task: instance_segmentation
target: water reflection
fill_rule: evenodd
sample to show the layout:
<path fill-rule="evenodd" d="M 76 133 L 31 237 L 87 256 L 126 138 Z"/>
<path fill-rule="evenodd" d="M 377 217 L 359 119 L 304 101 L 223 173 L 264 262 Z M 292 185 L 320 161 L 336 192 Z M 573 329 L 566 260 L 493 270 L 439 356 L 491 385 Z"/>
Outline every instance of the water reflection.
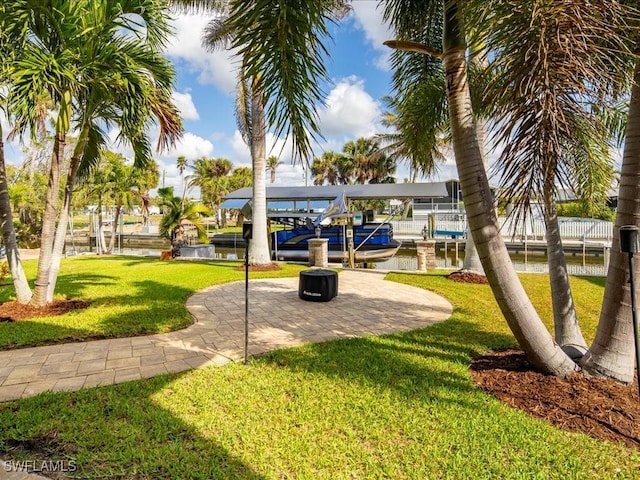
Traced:
<path fill-rule="evenodd" d="M 573 275 L 596 276 L 606 276 L 606 266 L 602 257 L 590 256 L 586 258 L 567 255 L 567 266 L 569 274 Z M 411 249 L 401 249 L 397 255 L 385 261 L 367 264 L 366 268 L 382 270 L 416 271 L 418 267 L 416 251 Z M 515 255 L 511 257 L 517 272 L 548 273 L 548 266 L 543 255 L 530 255 L 525 262 L 523 255 Z M 436 264 L 437 268 L 457 269 L 462 268 L 463 256 L 457 256 L 452 252 L 448 252 L 446 256 L 443 251 L 437 252 Z M 236 247 L 223 247 L 215 246 L 214 259 L 239 260 L 244 259 L 244 248 Z M 140 249 L 122 248 L 120 252 L 115 252 L 126 255 L 156 257 L 160 257 L 160 250 L 154 249 Z"/>

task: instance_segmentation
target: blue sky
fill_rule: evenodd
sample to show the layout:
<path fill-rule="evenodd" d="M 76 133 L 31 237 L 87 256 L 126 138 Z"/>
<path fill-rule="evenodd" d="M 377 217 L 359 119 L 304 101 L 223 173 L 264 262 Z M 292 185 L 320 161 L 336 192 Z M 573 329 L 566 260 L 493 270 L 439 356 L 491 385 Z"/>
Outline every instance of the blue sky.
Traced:
<path fill-rule="evenodd" d="M 325 105 L 318 106 L 321 129 L 325 140 L 314 147 L 315 157 L 326 151 L 340 151 L 347 141 L 381 132 L 380 116 L 384 108 L 382 97 L 391 93 L 391 72 L 389 66 L 390 50 L 381 43 L 392 37 L 376 8 L 377 0 L 359 0 L 352 3 L 353 11 L 347 19 L 331 27 L 333 42 L 329 45 L 330 53 L 327 63 L 331 83 L 323 87 L 327 95 Z M 181 188 L 175 159 L 179 154 L 193 160 L 203 155 L 228 158 L 237 166 L 250 166 L 250 155 L 237 130 L 234 114 L 236 79 L 235 64 L 231 52 L 205 52 L 200 45 L 201 31 L 209 19 L 198 15 L 179 15 L 174 23 L 178 35 L 167 53 L 179 72 L 175 98 L 182 110 L 187 134 L 179 146 L 161 159 L 166 175 L 166 183 Z M 282 165 L 278 167 L 275 185 L 302 185 L 305 181 L 303 169 L 298 165 L 292 166 L 288 148 L 281 149 L 285 139 L 276 139 L 270 134 L 269 146 L 274 154 L 281 154 Z M 450 162 L 442 168 L 438 180 L 456 176 Z M 401 165 L 398 170 L 398 182 L 409 175 L 405 166 Z"/>
<path fill-rule="evenodd" d="M 174 185 L 177 194 L 181 189 L 181 182 L 175 159 L 182 154 L 192 161 L 203 156 L 228 158 L 236 166 L 250 166 L 250 154 L 237 129 L 234 114 L 236 74 L 232 51 L 206 52 L 200 45 L 202 30 L 210 18 L 200 15 L 182 15 L 176 15 L 174 23 L 176 35 L 166 54 L 174 63 L 178 75 L 174 98 L 182 113 L 185 129 L 185 136 L 173 150 L 156 155 L 166 186 Z M 388 65 L 390 50 L 382 45 L 382 41 L 392 38 L 376 8 L 377 0 L 359 0 L 353 2 L 353 12 L 340 24 L 331 26 L 333 41 L 330 45 L 330 56 L 327 60 L 327 68 L 332 82 L 324 87 L 327 96 L 325 105 L 318 106 L 321 129 L 325 140 L 314 147 L 314 155 L 319 156 L 325 151 L 340 151 L 347 141 L 381 132 L 380 116 L 384 108 L 382 97 L 391 93 L 391 72 Z M 290 149 L 284 148 L 285 140 L 268 135 L 268 148 L 273 147 L 272 154 L 279 154 L 283 164 L 278 168 L 275 185 L 305 185 L 305 176 L 301 166 L 291 164 Z M 21 163 L 22 151 L 18 143 L 7 143 L 6 154 L 9 163 Z M 444 180 L 456 176 L 452 160 L 442 167 L 436 180 Z M 406 166 L 399 165 L 397 176 L 399 183 L 408 175 Z M 132 154 L 125 146 L 112 146 L 129 158 Z M 114 139 L 117 132 L 111 132 Z"/>

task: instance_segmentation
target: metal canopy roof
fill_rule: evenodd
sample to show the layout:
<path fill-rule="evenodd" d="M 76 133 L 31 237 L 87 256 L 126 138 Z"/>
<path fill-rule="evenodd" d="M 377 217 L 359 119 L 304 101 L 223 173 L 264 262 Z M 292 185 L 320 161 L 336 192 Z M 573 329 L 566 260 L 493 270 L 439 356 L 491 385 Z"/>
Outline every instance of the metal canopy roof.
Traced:
<path fill-rule="evenodd" d="M 302 186 L 282 187 L 266 187 L 266 196 L 268 201 L 299 200 L 332 200 L 343 192 L 348 199 L 360 200 L 381 199 L 396 199 L 400 200 L 418 198 L 440 198 L 448 196 L 445 182 L 435 182 L 431 183 L 369 184 L 345 185 Z M 230 193 L 224 197 L 225 201 L 242 199 L 247 200 L 252 198 L 252 187 L 245 187 Z"/>

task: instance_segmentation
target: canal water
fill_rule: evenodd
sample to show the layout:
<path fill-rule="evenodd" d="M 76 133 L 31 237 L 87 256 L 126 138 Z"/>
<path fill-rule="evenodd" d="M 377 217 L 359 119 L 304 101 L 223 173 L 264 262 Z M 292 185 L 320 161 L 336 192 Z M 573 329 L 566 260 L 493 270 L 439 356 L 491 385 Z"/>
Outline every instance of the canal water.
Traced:
<path fill-rule="evenodd" d="M 570 275 L 597 276 L 606 276 L 607 259 L 604 255 L 598 256 L 592 256 L 567 255 L 567 267 Z M 418 267 L 416 249 L 401 249 L 395 256 L 385 261 L 368 264 L 366 268 L 381 270 L 416 271 Z M 523 254 L 510 254 L 517 272 L 548 273 L 548 266 L 544 255 L 529 254 L 526 258 Z M 463 255 L 457 255 L 452 251 L 445 252 L 441 250 L 437 252 L 436 261 L 436 268 L 457 269 L 462 267 Z M 240 260 L 244 259 L 244 247 L 223 247 L 215 246 L 215 259 Z M 119 253 L 127 255 L 160 257 L 160 250 L 154 249 L 135 249 L 123 248 Z"/>

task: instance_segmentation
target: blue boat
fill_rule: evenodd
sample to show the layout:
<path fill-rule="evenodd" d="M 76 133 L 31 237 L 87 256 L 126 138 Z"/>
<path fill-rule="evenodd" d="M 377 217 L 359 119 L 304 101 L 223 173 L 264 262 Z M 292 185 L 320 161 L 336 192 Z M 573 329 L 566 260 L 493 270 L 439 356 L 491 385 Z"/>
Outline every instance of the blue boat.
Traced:
<path fill-rule="evenodd" d="M 338 225 L 316 227 L 312 224 L 296 225 L 289 229 L 282 230 L 272 233 L 272 254 L 275 260 L 290 261 L 308 261 L 308 240 L 317 238 L 328 239 L 328 261 L 338 263 L 348 260 L 349 230 L 353 232 L 354 259 L 356 263 L 383 261 L 395 255 L 400 247 L 401 242 L 393 238 L 393 227 L 387 223 L 369 222 L 358 226 Z M 280 223 L 286 223 L 283 219 L 279 219 Z"/>
<path fill-rule="evenodd" d="M 349 240 L 353 239 L 353 259 L 355 263 L 383 261 L 395 255 L 401 246 L 401 242 L 393 238 L 393 230 L 390 224 L 377 222 L 373 218 L 355 219 L 360 212 L 350 212 L 346 199 L 362 201 L 373 200 L 384 200 L 437 199 L 447 197 L 447 190 L 444 182 L 430 183 L 375 184 L 266 187 L 267 217 L 278 223 L 286 223 L 289 227 L 271 234 L 272 257 L 277 260 L 308 261 L 308 239 L 325 238 L 329 240 L 329 262 L 350 262 Z M 251 219 L 251 201 L 253 197 L 253 187 L 246 187 L 227 194 L 220 209 L 240 209 L 246 219 Z M 325 220 L 339 220 L 331 226 L 325 226 Z M 321 228 L 316 230 L 316 224 Z"/>

